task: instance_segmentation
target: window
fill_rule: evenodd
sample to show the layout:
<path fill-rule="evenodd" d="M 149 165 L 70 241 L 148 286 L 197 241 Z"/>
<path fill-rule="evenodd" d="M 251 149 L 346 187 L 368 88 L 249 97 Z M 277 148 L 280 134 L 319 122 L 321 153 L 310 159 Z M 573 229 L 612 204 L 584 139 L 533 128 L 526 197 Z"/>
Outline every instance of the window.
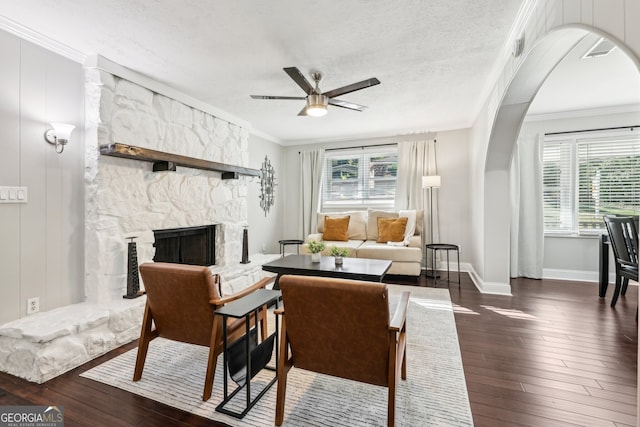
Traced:
<path fill-rule="evenodd" d="M 348 208 L 387 207 L 394 207 L 397 170 L 397 146 L 375 146 L 353 149 L 327 151 L 325 155 L 325 165 L 324 169 L 322 199 L 321 205 L 323 211 Z"/>
<path fill-rule="evenodd" d="M 626 129 L 625 131 L 557 135 L 545 137 L 543 167 L 544 226 L 546 233 L 567 233 L 576 234 L 594 232 L 599 232 L 604 228 L 603 215 L 638 215 L 640 211 L 640 138 L 638 131 Z"/>

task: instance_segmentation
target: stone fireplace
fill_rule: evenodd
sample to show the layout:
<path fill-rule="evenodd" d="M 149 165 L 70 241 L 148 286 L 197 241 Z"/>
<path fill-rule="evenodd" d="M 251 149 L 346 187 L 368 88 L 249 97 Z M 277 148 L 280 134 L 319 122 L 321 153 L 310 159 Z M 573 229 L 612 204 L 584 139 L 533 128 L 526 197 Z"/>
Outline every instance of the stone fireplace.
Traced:
<path fill-rule="evenodd" d="M 87 144 L 85 164 L 86 198 L 85 249 L 85 289 L 87 300 L 96 303 L 105 303 L 121 299 L 126 286 L 127 261 L 126 246 L 128 237 L 136 237 L 139 263 L 152 261 L 155 253 L 153 230 L 181 228 L 217 224 L 215 236 L 216 264 L 222 266 L 238 263 L 242 255 L 242 231 L 247 222 L 247 187 L 250 177 L 224 181 L 219 173 L 181 167 L 174 171 L 153 172 L 151 163 L 98 155 L 99 147 L 104 144 L 119 143 L 238 166 L 248 167 L 248 130 L 156 93 L 129 81 L 97 69 L 88 69 L 86 76 L 86 129 Z"/>

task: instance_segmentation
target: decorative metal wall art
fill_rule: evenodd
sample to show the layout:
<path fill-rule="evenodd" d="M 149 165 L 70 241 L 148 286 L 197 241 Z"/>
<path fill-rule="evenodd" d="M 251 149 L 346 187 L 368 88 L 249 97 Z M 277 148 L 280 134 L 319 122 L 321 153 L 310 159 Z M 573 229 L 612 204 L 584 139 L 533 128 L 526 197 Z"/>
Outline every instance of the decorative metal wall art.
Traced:
<path fill-rule="evenodd" d="M 276 184 L 275 181 L 275 171 L 270 161 L 266 155 L 261 168 L 261 178 L 260 182 L 261 186 L 260 201 L 260 205 L 265 213 L 265 217 L 273 205 L 275 200 L 275 196 L 274 192 Z"/>

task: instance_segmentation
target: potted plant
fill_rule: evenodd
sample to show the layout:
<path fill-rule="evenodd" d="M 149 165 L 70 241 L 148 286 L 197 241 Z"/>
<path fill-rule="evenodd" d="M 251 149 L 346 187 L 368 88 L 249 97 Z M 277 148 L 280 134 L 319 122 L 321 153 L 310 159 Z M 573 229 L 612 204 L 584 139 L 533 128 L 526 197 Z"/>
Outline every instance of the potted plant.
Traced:
<path fill-rule="evenodd" d="M 336 246 L 332 246 L 330 250 L 330 255 L 334 257 L 335 257 L 335 264 L 338 265 L 342 265 L 343 263 L 343 258 L 348 256 L 350 251 L 346 248 L 339 248 Z"/>
<path fill-rule="evenodd" d="M 314 240 L 310 240 L 307 242 L 307 246 L 308 250 L 311 254 L 312 262 L 320 262 L 321 257 L 321 253 L 325 248 L 326 246 L 324 242 L 319 242 Z"/>

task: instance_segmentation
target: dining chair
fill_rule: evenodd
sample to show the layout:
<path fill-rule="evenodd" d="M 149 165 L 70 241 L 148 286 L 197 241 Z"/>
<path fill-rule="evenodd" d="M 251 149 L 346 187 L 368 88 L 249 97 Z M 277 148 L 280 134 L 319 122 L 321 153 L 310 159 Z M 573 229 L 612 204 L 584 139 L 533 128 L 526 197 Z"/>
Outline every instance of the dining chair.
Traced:
<path fill-rule="evenodd" d="M 605 216 L 604 220 L 614 254 L 616 274 L 616 280 L 615 287 L 610 306 L 614 307 L 620 295 L 625 295 L 629 280 L 638 281 L 638 235 L 633 217 Z"/>

